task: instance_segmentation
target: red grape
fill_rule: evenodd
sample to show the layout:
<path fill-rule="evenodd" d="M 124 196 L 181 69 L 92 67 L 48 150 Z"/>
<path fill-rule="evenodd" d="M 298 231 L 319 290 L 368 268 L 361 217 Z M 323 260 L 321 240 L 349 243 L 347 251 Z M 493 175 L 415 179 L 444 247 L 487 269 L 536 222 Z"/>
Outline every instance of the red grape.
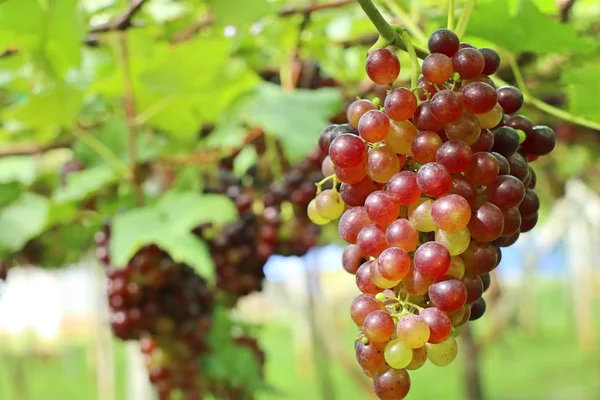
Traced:
<path fill-rule="evenodd" d="M 424 278 L 440 278 L 446 274 L 450 266 L 450 254 L 444 246 L 436 242 L 425 242 L 416 251 L 414 255 L 414 262 L 415 268 Z"/>
<path fill-rule="evenodd" d="M 432 131 L 436 132 L 442 130 L 444 127 L 444 123 L 437 120 L 433 115 L 431 108 L 431 101 L 423 101 L 417 108 L 413 116 L 413 120 L 415 127 L 422 131 Z"/>
<path fill-rule="evenodd" d="M 454 73 L 452 59 L 445 55 L 440 53 L 434 53 L 427 56 L 424 60 L 422 66 L 422 71 L 425 78 L 430 82 L 436 84 L 442 84 L 451 78 L 453 73 Z"/>
<path fill-rule="evenodd" d="M 350 309 L 351 318 L 357 326 L 362 326 L 365 318 L 372 312 L 385 309 L 382 303 L 375 299 L 374 295 L 370 294 L 360 294 L 352 301 Z"/>
<path fill-rule="evenodd" d="M 498 87 L 497 92 L 498 102 L 503 109 L 506 114 L 511 114 L 517 112 L 523 105 L 524 99 L 523 95 L 519 89 L 515 87 L 511 86 L 503 86 L 499 88 Z"/>
<path fill-rule="evenodd" d="M 340 187 L 340 194 L 343 200 L 347 205 L 352 206 L 362 206 L 369 194 L 377 190 L 376 186 L 370 178 L 365 178 L 356 184 L 347 184 L 343 183 Z"/>
<path fill-rule="evenodd" d="M 518 206 L 523 200 L 525 196 L 525 188 L 522 182 L 518 179 L 509 175 L 500 175 L 492 183 L 487 186 L 486 197 L 489 201 L 503 210 Z"/>
<path fill-rule="evenodd" d="M 485 61 L 484 66 L 482 73 L 486 75 L 491 75 L 497 71 L 500 65 L 500 57 L 496 51 L 492 49 L 488 48 L 480 48 L 479 51 L 483 56 Z"/>
<path fill-rule="evenodd" d="M 421 196 L 421 190 L 417 183 L 417 174 L 411 171 L 401 171 L 392 176 L 385 189 L 393 201 L 400 205 L 409 205 L 416 201 Z"/>
<path fill-rule="evenodd" d="M 367 155 L 367 147 L 361 139 L 351 134 L 343 134 L 334 139 L 330 146 L 329 154 L 333 163 L 337 166 L 342 168 L 355 167 L 365 162 Z"/>
<path fill-rule="evenodd" d="M 469 222 L 471 215 L 471 208 L 466 199 L 456 194 L 449 194 L 434 201 L 431 211 L 432 218 L 435 224 L 442 230 L 451 232 L 460 230 L 466 227 Z"/>
<path fill-rule="evenodd" d="M 441 122 L 446 123 L 454 121 L 460 117 L 463 109 L 463 102 L 460 95 L 454 91 L 446 90 L 442 90 L 435 94 L 430 100 L 431 106 L 430 104 L 431 113 L 435 119 Z"/>
<path fill-rule="evenodd" d="M 340 236 L 347 242 L 352 244 L 356 243 L 357 237 L 360 231 L 366 226 L 374 222 L 369 217 L 367 211 L 364 207 L 359 206 L 351 208 L 344 212 L 339 221 L 338 226 Z"/>
<path fill-rule="evenodd" d="M 382 141 L 388 135 L 390 128 L 390 119 L 386 114 L 378 110 L 370 110 L 363 114 L 359 121 L 358 130 L 361 137 L 366 141 L 372 143 L 376 143 Z"/>
<path fill-rule="evenodd" d="M 467 298 L 467 290 L 463 282 L 457 279 L 448 279 L 433 284 L 429 287 L 428 294 L 431 301 L 434 306 L 441 311 L 446 312 L 450 312 L 457 311 L 465 305 Z"/>
<path fill-rule="evenodd" d="M 388 245 L 400 248 L 408 252 L 414 251 L 418 245 L 419 237 L 418 232 L 408 219 L 398 219 L 388 226 L 386 233 L 386 241 Z"/>
<path fill-rule="evenodd" d="M 413 157 L 417 162 L 426 163 L 435 161 L 437 149 L 442 145 L 443 141 L 436 133 L 428 131 L 422 131 L 414 139 L 412 143 L 411 150 Z"/>
<path fill-rule="evenodd" d="M 458 38 L 454 32 L 448 29 L 440 28 L 432 33 L 429 38 L 428 43 L 428 48 L 431 53 L 440 53 L 444 54 L 449 57 L 454 56 L 459 49 L 460 42 Z"/>
<path fill-rule="evenodd" d="M 383 251 L 380 255 L 379 254 L 377 265 L 379 272 L 383 278 L 394 281 L 398 281 L 405 277 L 410 268 L 411 261 L 409 256 L 405 250 L 397 247 L 391 247 Z"/>
<path fill-rule="evenodd" d="M 400 211 L 400 206 L 392 201 L 392 198 L 384 191 L 379 190 L 370 194 L 365 201 L 365 208 L 368 214 L 369 218 L 380 226 L 385 228 L 390 224 L 397 219 Z"/>
<path fill-rule="evenodd" d="M 494 156 L 486 152 L 479 152 L 474 154 L 473 155 L 470 165 L 465 174 L 466 177 L 473 186 L 483 186 L 491 184 L 496 178 L 499 172 L 499 162 Z"/>
<path fill-rule="evenodd" d="M 372 102 L 368 100 L 364 99 L 358 99 L 349 105 L 346 112 L 348 121 L 353 127 L 358 128 L 359 121 L 362 116 L 368 111 L 377 109 L 376 105 Z"/>
<path fill-rule="evenodd" d="M 433 162 L 422 166 L 417 173 L 417 184 L 420 190 L 425 194 L 432 197 L 438 197 L 448 192 L 451 185 L 451 176 L 447 169 L 443 165 Z"/>
<path fill-rule="evenodd" d="M 497 102 L 497 94 L 494 88 L 486 83 L 482 82 L 471 82 L 464 86 L 461 93 L 462 101 L 466 110 L 476 114 L 483 114 L 492 110 Z"/>
<path fill-rule="evenodd" d="M 421 310 L 419 315 L 423 318 L 430 328 L 430 337 L 428 342 L 434 344 L 440 343 L 446 340 L 450 335 L 452 331 L 452 325 L 448 316 L 435 307 L 432 307 Z"/>
<path fill-rule="evenodd" d="M 356 274 L 357 270 L 365 261 L 360 250 L 359 246 L 355 245 L 349 245 L 344 249 L 342 259 L 342 263 L 343 267 L 348 273 L 352 274 Z"/>
<path fill-rule="evenodd" d="M 405 369 L 394 369 L 390 368 L 385 371 L 376 375 L 373 379 L 373 386 L 376 394 L 380 400 L 401 400 L 406 397 L 410 389 L 410 378 Z"/>
<path fill-rule="evenodd" d="M 396 80 L 400 72 L 401 66 L 398 57 L 391 51 L 384 48 L 373 50 L 368 56 L 366 62 L 366 72 L 370 79 L 375 83 L 381 85 L 386 85 L 390 84 Z"/>
<path fill-rule="evenodd" d="M 395 327 L 395 323 L 391 316 L 385 311 L 378 310 L 372 312 L 366 316 L 362 325 L 362 329 L 366 337 L 373 343 L 383 343 L 390 339 L 394 333 Z"/>
<path fill-rule="evenodd" d="M 370 224 L 363 228 L 360 232 L 357 237 L 357 243 L 360 248 L 362 253 L 367 256 L 378 257 L 380 253 L 388 247 L 385 241 L 385 233 L 380 227 L 375 224 Z"/>
<path fill-rule="evenodd" d="M 474 78 L 480 75 L 484 69 L 485 63 L 484 57 L 477 49 L 471 48 L 462 48 L 452 58 L 452 65 L 455 72 L 458 72 L 461 78 L 466 79 Z"/>
<path fill-rule="evenodd" d="M 396 88 L 386 96 L 384 103 L 384 107 L 387 114 L 392 120 L 401 121 L 407 120 L 412 117 L 417 107 L 417 100 L 414 94 L 410 89 L 404 88 Z"/>
<path fill-rule="evenodd" d="M 440 164 L 446 167 L 450 173 L 458 173 L 464 171 L 469 167 L 473 153 L 470 147 L 466 143 L 461 140 L 449 140 L 441 145 L 438 149 L 435 156 L 435 161 Z"/>
<path fill-rule="evenodd" d="M 468 226 L 472 237 L 479 242 L 490 242 L 498 238 L 504 229 L 504 219 L 501 210 L 495 205 L 488 202 L 483 203 L 473 210 Z"/>

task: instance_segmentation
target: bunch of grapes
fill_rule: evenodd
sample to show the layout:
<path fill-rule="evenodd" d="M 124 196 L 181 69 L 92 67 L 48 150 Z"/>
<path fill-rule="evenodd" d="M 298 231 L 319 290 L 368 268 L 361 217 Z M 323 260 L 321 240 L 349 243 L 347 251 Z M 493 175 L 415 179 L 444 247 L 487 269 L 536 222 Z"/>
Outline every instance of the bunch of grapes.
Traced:
<path fill-rule="evenodd" d="M 319 140 L 320 147 L 329 154 L 323 162 L 323 170 L 334 183 L 331 189 L 321 190 L 308 206 L 307 212 L 312 221 L 320 225 L 339 218 L 339 234 L 350 244 L 343 253 L 343 267 L 355 276 L 357 287 L 362 293 L 352 301 L 350 313 L 360 332 L 355 347 L 357 360 L 366 375 L 373 378 L 374 391 L 381 400 L 404 399 L 410 388 L 409 370 L 417 370 L 428 361 L 438 366 L 449 365 L 457 355 L 457 336 L 462 325 L 483 315 L 486 308 L 482 295 L 490 284 L 490 272 L 500 263 L 501 248 L 512 245 L 522 232 L 530 231 L 537 223 L 539 200 L 535 192 L 536 175 L 528 163 L 551 152 L 556 141 L 554 132 L 548 126 L 536 126 L 525 116 L 516 114 L 523 104 L 523 96 L 517 88 L 510 86 L 497 88 L 489 76 L 499 68 L 500 58 L 496 51 L 460 42 L 451 30 L 441 29 L 432 33 L 428 43 L 431 54 L 424 59 L 418 88 L 391 87 L 400 73 L 400 62 L 392 51 L 383 47 L 370 53 L 366 61 L 366 74 L 378 85 L 391 85 L 384 101 L 355 100 L 346 111 L 351 126 L 341 132 L 338 126 L 325 127 Z"/>

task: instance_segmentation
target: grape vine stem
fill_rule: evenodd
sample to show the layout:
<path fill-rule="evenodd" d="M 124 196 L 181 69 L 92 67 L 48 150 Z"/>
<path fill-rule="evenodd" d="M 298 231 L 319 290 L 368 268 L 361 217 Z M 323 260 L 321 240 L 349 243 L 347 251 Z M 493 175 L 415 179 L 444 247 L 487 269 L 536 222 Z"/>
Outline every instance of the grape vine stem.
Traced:
<path fill-rule="evenodd" d="M 468 0 L 466 5 L 456 27 L 455 32 L 458 37 L 462 37 L 465 33 L 476 4 L 476 0 Z"/>
<path fill-rule="evenodd" d="M 450 31 L 454 29 L 455 19 L 454 10 L 455 12 L 455 7 L 454 0 L 448 0 L 448 18 L 447 27 Z"/>
<path fill-rule="evenodd" d="M 406 29 L 415 40 L 420 44 L 427 44 L 428 39 L 424 32 L 411 18 L 402 8 L 397 1 L 393 0 L 382 0 L 382 2 L 385 6 L 391 12 L 398 18 L 400 22 Z"/>
<path fill-rule="evenodd" d="M 406 45 L 408 54 L 409 54 L 412 67 L 411 72 L 411 88 L 414 88 L 418 86 L 418 77 L 421 70 L 418 60 L 418 58 L 410 36 L 406 30 L 401 32 L 401 37 Z"/>

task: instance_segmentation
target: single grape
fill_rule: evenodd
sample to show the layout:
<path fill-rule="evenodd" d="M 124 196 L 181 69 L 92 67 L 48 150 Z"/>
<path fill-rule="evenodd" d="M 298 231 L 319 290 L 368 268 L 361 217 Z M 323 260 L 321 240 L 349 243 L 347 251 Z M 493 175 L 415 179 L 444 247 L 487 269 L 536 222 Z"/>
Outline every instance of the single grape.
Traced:
<path fill-rule="evenodd" d="M 359 121 L 358 130 L 361 137 L 366 141 L 372 143 L 378 143 L 386 138 L 390 130 L 390 119 L 386 114 L 378 110 L 370 110 L 363 114 Z"/>
<path fill-rule="evenodd" d="M 330 189 L 326 189 L 317 195 L 315 199 L 315 208 L 318 215 L 325 219 L 329 220 L 333 220 L 338 218 L 343 213 L 345 205 L 339 193 L 335 190 Z"/>
<path fill-rule="evenodd" d="M 411 171 L 401 171 L 392 176 L 386 187 L 386 191 L 390 196 L 393 201 L 400 205 L 408 205 L 413 203 L 421 196 L 421 191 L 417 184 L 417 174 Z"/>
<path fill-rule="evenodd" d="M 417 100 L 414 94 L 410 89 L 401 87 L 395 89 L 388 94 L 385 99 L 384 104 L 385 111 L 391 120 L 400 121 L 405 121 L 412 117 L 418 105 Z"/>
<path fill-rule="evenodd" d="M 379 271 L 378 263 L 375 259 L 373 265 L 372 263 L 370 271 L 371 275 L 371 278 L 374 284 L 379 287 L 383 289 L 389 289 L 393 288 L 399 284 L 401 280 L 390 280 L 383 277 Z"/>
<path fill-rule="evenodd" d="M 314 199 L 312 200 L 311 200 L 307 208 L 307 214 L 310 220 L 314 223 L 318 225 L 324 225 L 330 222 L 331 221 L 321 216 L 318 212 L 316 208 L 316 200 Z"/>
<path fill-rule="evenodd" d="M 469 168 L 465 172 L 465 176 L 473 186 L 483 186 L 491 184 L 496 178 L 499 172 L 499 162 L 494 156 L 486 152 L 479 152 L 474 154 L 473 155 Z"/>
<path fill-rule="evenodd" d="M 431 53 L 440 53 L 444 54 L 449 57 L 454 56 L 459 49 L 460 42 L 458 38 L 454 32 L 448 29 L 440 28 L 433 32 L 429 38 L 428 43 L 428 48 Z"/>
<path fill-rule="evenodd" d="M 534 169 L 530 166 L 528 166 L 529 173 L 528 175 L 529 177 L 527 185 L 527 188 L 532 189 L 534 189 L 536 185 L 537 181 L 537 177 Z"/>
<path fill-rule="evenodd" d="M 361 164 L 355 167 L 341 168 L 333 166 L 332 162 L 333 172 L 341 182 L 351 184 L 355 184 L 363 180 L 367 175 L 366 168 L 366 164 Z M 327 176 L 331 175 L 331 172 L 325 173 L 327 171 L 323 171 L 324 176 Z"/>
<path fill-rule="evenodd" d="M 428 325 L 422 317 L 418 315 L 409 314 L 401 318 L 398 322 L 396 328 L 397 339 L 404 345 L 409 348 L 414 349 L 422 347 L 429 340 L 430 334 L 430 330 Z"/>
<path fill-rule="evenodd" d="M 383 278 L 394 281 L 398 281 L 405 277 L 410 268 L 411 264 L 410 257 L 405 250 L 397 247 L 390 247 L 383 251 L 378 257 L 377 266 L 379 272 Z"/>
<path fill-rule="evenodd" d="M 375 297 L 371 294 L 360 294 L 352 301 L 350 309 L 350 314 L 352 319 L 356 325 L 360 327 L 363 323 L 367 315 L 368 315 L 372 312 L 380 310 L 384 310 L 383 304 L 375 299 Z"/>
<path fill-rule="evenodd" d="M 485 299 L 481 298 L 471 305 L 471 313 L 469 319 L 470 321 L 474 321 L 477 320 L 483 316 L 486 310 L 486 304 Z"/>
<path fill-rule="evenodd" d="M 454 121 L 461 116 L 463 108 L 463 102 L 460 95 L 456 92 L 448 90 L 442 90 L 433 95 L 430 101 L 430 107 L 431 113 L 435 119 L 441 122 L 446 123 Z"/>
<path fill-rule="evenodd" d="M 505 175 L 509 175 L 510 173 L 510 165 L 507 159 L 501 154 L 494 152 L 489 153 L 491 154 L 495 157 L 498 162 L 499 166 L 499 176 Z"/>
<path fill-rule="evenodd" d="M 503 109 L 506 114 L 511 114 L 516 112 L 522 107 L 524 102 L 524 98 L 522 92 L 518 88 L 511 86 L 503 86 L 497 89 L 498 98 L 498 102 Z"/>
<path fill-rule="evenodd" d="M 378 349 L 373 343 L 365 344 L 359 340 L 355 342 L 355 352 L 357 361 L 367 375 L 371 377 L 386 369 L 386 364 L 382 349 Z"/>
<path fill-rule="evenodd" d="M 344 212 L 339 221 L 338 228 L 340 236 L 348 243 L 355 244 L 359 233 L 363 228 L 373 222 L 369 217 L 367 211 L 364 207 L 359 206 L 351 208 Z"/>
<path fill-rule="evenodd" d="M 482 129 L 478 138 L 472 145 L 471 143 L 471 149 L 473 153 L 490 151 L 494 144 L 494 137 L 491 131 L 487 129 Z"/>
<path fill-rule="evenodd" d="M 431 199 L 425 198 L 420 198 L 411 204 L 408 209 L 408 218 L 410 222 L 418 231 L 423 232 L 430 232 L 435 230 L 436 226 L 432 218 L 431 213 L 431 209 L 433 202 Z"/>
<path fill-rule="evenodd" d="M 362 329 L 366 337 L 373 343 L 383 343 L 390 339 L 394 333 L 395 326 L 394 321 L 390 315 L 385 311 L 378 310 L 372 312 L 366 316 L 362 325 Z"/>
<path fill-rule="evenodd" d="M 432 197 L 438 197 L 447 193 L 451 185 L 451 177 L 449 172 L 443 165 L 433 162 L 424 165 L 417 171 L 417 184 L 420 190 L 425 194 Z"/>
<path fill-rule="evenodd" d="M 384 141 L 390 146 L 394 153 L 401 154 L 410 154 L 412 142 L 419 132 L 412 122 L 408 121 L 392 121 L 389 134 Z"/>
<path fill-rule="evenodd" d="M 425 77 L 421 76 L 418 81 L 418 86 L 424 88 L 420 90 L 419 89 L 418 95 L 419 93 L 419 99 L 422 101 L 428 100 L 432 97 L 431 96 L 438 92 L 438 90 L 434 84 L 426 80 Z"/>
<path fill-rule="evenodd" d="M 415 250 L 419 240 L 418 232 L 409 220 L 405 219 L 398 219 L 388 226 L 386 233 L 386 241 L 389 246 L 393 247 L 397 247 L 407 252 L 410 252 Z"/>
<path fill-rule="evenodd" d="M 360 232 L 357 237 L 357 243 L 360 247 L 361 251 L 364 255 L 373 257 L 377 257 L 384 251 L 387 246 L 385 239 L 385 233 L 382 228 L 374 224 L 370 224 L 363 228 Z"/>
<path fill-rule="evenodd" d="M 462 254 L 468 247 L 470 243 L 471 236 L 470 232 L 468 228 L 464 228 L 459 230 L 450 232 L 446 231 L 440 229 L 435 232 L 435 241 L 439 243 L 445 247 L 449 252 L 451 256 L 456 256 Z"/>
<path fill-rule="evenodd" d="M 487 274 L 483 274 L 480 276 L 482 280 L 483 288 L 483 292 L 486 292 L 489 288 L 491 284 L 491 277 L 490 273 L 485 273 Z"/>
<path fill-rule="evenodd" d="M 445 125 L 444 129 L 448 139 L 452 140 L 454 139 L 461 140 L 470 145 L 476 142 L 479 137 L 481 130 L 480 123 L 477 117 L 473 114 L 465 110 L 463 110 L 461 117 L 456 120 Z"/>
<path fill-rule="evenodd" d="M 484 114 L 491 111 L 497 103 L 497 92 L 493 87 L 486 83 L 477 81 L 466 84 L 463 88 L 460 95 L 465 109 L 470 112 L 476 114 Z"/>
<path fill-rule="evenodd" d="M 496 104 L 492 109 L 486 113 L 480 114 L 475 114 L 475 115 L 479 122 L 482 129 L 489 129 L 493 128 L 499 124 L 502 119 L 503 115 L 503 111 L 500 105 Z"/>
<path fill-rule="evenodd" d="M 549 154 L 556 146 L 556 134 L 550 127 L 540 125 L 533 127 L 532 131 L 521 145 L 522 150 L 531 154 L 540 156 Z"/>
<path fill-rule="evenodd" d="M 340 194 L 344 202 L 349 206 L 362 206 L 370 193 L 371 193 L 378 189 L 370 178 L 365 178 L 357 184 L 347 184 L 343 183 L 340 187 Z"/>
<path fill-rule="evenodd" d="M 469 274 L 483 274 L 492 271 L 496 266 L 498 262 L 498 253 L 495 247 L 488 243 L 480 243 L 472 241 L 468 248 L 461 256 L 464 262 L 466 270 Z"/>
<path fill-rule="evenodd" d="M 461 196 L 454 194 L 451 194 L 441 197 L 434 201 L 431 210 L 431 215 L 434 222 L 438 228 L 447 231 L 457 231 L 466 227 L 469 221 L 471 214 L 471 209 L 469 203 Z"/>
<path fill-rule="evenodd" d="M 384 48 L 373 50 L 368 56 L 366 62 L 366 72 L 370 79 L 375 83 L 381 85 L 388 85 L 396 80 L 400 72 L 401 66 L 398 57 L 391 51 Z"/>
<path fill-rule="evenodd" d="M 412 359 L 412 348 L 406 346 L 398 339 L 394 339 L 387 343 L 384 352 L 384 356 L 387 364 L 396 369 L 402 369 L 409 365 Z"/>
<path fill-rule="evenodd" d="M 537 195 L 533 189 L 526 189 L 525 195 L 522 201 L 519 206 L 519 210 L 522 216 L 530 216 L 537 213 L 541 204 Z"/>
<path fill-rule="evenodd" d="M 436 132 L 441 131 L 444 127 L 444 123 L 436 119 L 433 114 L 430 101 L 423 101 L 417 108 L 414 114 L 413 119 L 414 126 L 421 131 L 431 131 Z"/>
<path fill-rule="evenodd" d="M 394 369 L 390 368 L 385 371 L 374 376 L 373 381 L 374 392 L 380 400 L 401 400 L 406 397 L 410 389 L 410 378 L 407 372 L 403 369 Z"/>
<path fill-rule="evenodd" d="M 426 278 L 419 273 L 415 268 L 411 268 L 405 277 L 403 278 L 402 283 L 404 288 L 410 295 L 415 296 L 422 296 L 426 294 L 430 285 L 433 281 L 432 279 Z"/>
<path fill-rule="evenodd" d="M 426 363 L 427 359 L 427 350 L 425 346 L 419 348 L 413 349 L 413 354 L 411 363 L 405 368 L 408 370 L 416 370 L 420 368 Z"/>
<path fill-rule="evenodd" d="M 428 293 L 430 300 L 435 307 L 444 312 L 451 312 L 456 311 L 465 305 L 467 297 L 467 291 L 463 282 L 457 279 L 449 279 L 432 284 L 429 288 Z"/>
<path fill-rule="evenodd" d="M 502 154 L 505 157 L 510 157 L 518 150 L 519 146 L 519 136 L 517 132 L 512 128 L 508 127 L 501 127 L 494 130 L 494 146 L 492 147 L 492 151 Z"/>
<path fill-rule="evenodd" d="M 516 153 L 511 156 L 506 158 L 510 165 L 510 175 L 514 176 L 523 182 L 526 182 L 529 177 L 529 166 L 527 162 L 519 153 Z"/>
<path fill-rule="evenodd" d="M 484 66 L 482 73 L 486 75 L 491 75 L 495 73 L 498 69 L 500 65 L 500 57 L 498 53 L 494 50 L 489 48 L 480 48 L 479 51 L 483 56 L 485 61 Z"/>
<path fill-rule="evenodd" d="M 342 261 L 343 268 L 350 274 L 356 274 L 358 269 L 365 261 L 364 257 L 363 257 L 359 247 L 353 244 L 346 247 L 343 252 Z"/>
<path fill-rule="evenodd" d="M 425 320 L 430 329 L 430 336 L 427 343 L 434 344 L 441 343 L 451 336 L 452 326 L 450 319 L 440 310 L 434 307 L 431 307 L 421 310 L 419 315 Z"/>
<path fill-rule="evenodd" d="M 397 155 L 389 145 L 383 144 L 369 150 L 367 160 L 367 173 L 370 178 L 376 182 L 383 183 L 388 182 L 393 175 L 397 173 L 400 167 L 400 161 Z"/>
<path fill-rule="evenodd" d="M 525 197 L 525 187 L 520 180 L 510 175 L 500 175 L 492 183 L 487 186 L 486 197 L 488 201 L 494 204 L 503 210 L 519 206 Z"/>
<path fill-rule="evenodd" d="M 467 292 L 467 299 L 466 303 L 471 304 L 478 300 L 482 296 L 483 292 L 483 282 L 479 275 L 466 275 L 462 280 L 466 288 Z"/>
<path fill-rule="evenodd" d="M 474 188 L 464 176 L 460 175 L 453 175 L 452 178 L 452 182 L 451 187 L 448 194 L 455 194 L 459 195 L 464 198 L 470 205 L 474 205 L 477 201 L 476 192 Z"/>
<path fill-rule="evenodd" d="M 488 202 L 484 202 L 474 209 L 472 213 L 471 219 L 468 225 L 472 238 L 480 242 L 490 242 L 498 238 L 504 229 L 504 219 L 501 210 L 495 205 Z"/>
<path fill-rule="evenodd" d="M 512 128 L 516 130 L 522 130 L 526 135 L 530 135 L 533 130 L 533 123 L 526 117 L 522 115 L 514 115 L 505 120 L 505 125 Z"/>
<path fill-rule="evenodd" d="M 321 165 L 321 171 L 324 176 L 328 176 L 334 174 L 335 172 L 335 167 L 329 156 L 326 156 L 323 161 Z"/>
<path fill-rule="evenodd" d="M 521 213 L 517 207 L 513 207 L 505 210 L 503 210 L 504 228 L 500 237 L 507 238 L 512 236 L 519 231 L 522 221 Z"/>
<path fill-rule="evenodd" d="M 451 276 L 458 279 L 462 279 L 464 277 L 465 271 L 465 266 L 464 262 L 461 257 L 456 256 L 452 256 L 451 259 L 450 267 L 446 274 L 446 276 Z"/>
<path fill-rule="evenodd" d="M 355 101 L 349 105 L 346 112 L 348 121 L 353 127 L 358 128 L 359 121 L 362 116 L 368 111 L 377 109 L 377 106 L 371 101 L 364 99 L 355 100 Z"/>
<path fill-rule="evenodd" d="M 379 190 L 370 194 L 365 201 L 365 208 L 370 219 L 382 227 L 385 228 L 398 218 L 400 207 L 398 204 L 394 203 L 391 197 L 386 191 Z"/>
<path fill-rule="evenodd" d="M 360 138 L 350 134 L 343 134 L 334 139 L 329 148 L 329 154 L 333 163 L 337 166 L 342 168 L 355 167 L 365 162 L 367 155 L 367 148 L 364 142 Z"/>
<path fill-rule="evenodd" d="M 383 290 L 374 284 L 371 278 L 371 272 L 370 270 L 374 263 L 373 261 L 367 261 L 360 266 L 357 271 L 355 278 L 356 284 L 358 288 L 362 293 L 375 295 Z"/>
<path fill-rule="evenodd" d="M 456 326 L 461 323 L 464 317 L 466 309 L 470 305 L 465 305 L 458 310 L 453 312 L 447 312 L 445 313 L 450 319 L 453 326 Z M 456 337 L 455 333 L 452 336 Z"/>
<path fill-rule="evenodd" d="M 450 140 L 440 145 L 435 155 L 435 161 L 447 168 L 450 173 L 458 173 L 466 170 L 470 164 L 471 159 L 473 154 L 471 148 L 466 143 L 461 140 Z M 428 160 L 429 162 L 434 160 Z"/>
<path fill-rule="evenodd" d="M 425 242 L 416 251 L 414 255 L 414 265 L 416 270 L 423 276 L 427 278 L 440 278 L 444 276 L 448 270 L 450 265 L 450 254 L 444 246 L 436 242 Z"/>
<path fill-rule="evenodd" d="M 522 221 L 520 229 L 520 231 L 524 233 L 529 231 L 534 228 L 538 221 L 538 215 L 536 212 L 535 214 L 524 216 L 522 217 Z"/>
<path fill-rule="evenodd" d="M 428 358 L 434 365 L 439 366 L 446 366 L 450 364 L 456 358 L 458 351 L 458 346 L 454 337 L 448 337 L 444 342 L 437 344 L 427 344 Z"/>
<path fill-rule="evenodd" d="M 333 140 L 336 136 L 333 135 L 335 128 L 339 125 L 333 124 L 323 129 L 320 135 L 318 143 L 319 147 L 324 154 L 328 154 L 330 145 Z"/>
<path fill-rule="evenodd" d="M 422 65 L 423 76 L 430 82 L 434 84 L 442 84 L 451 78 L 453 73 L 454 73 L 452 59 L 445 55 L 440 53 L 432 53 L 425 58 Z"/>
<path fill-rule="evenodd" d="M 434 132 L 424 131 L 418 134 L 414 139 L 412 143 L 411 150 L 413 158 L 418 162 L 422 163 L 426 163 L 435 161 L 437 151 L 443 142 L 439 135 Z"/>
<path fill-rule="evenodd" d="M 464 79 L 474 78 L 480 75 L 484 69 L 485 63 L 484 57 L 477 49 L 471 48 L 462 48 L 452 58 L 452 64 L 454 71 L 458 73 Z"/>

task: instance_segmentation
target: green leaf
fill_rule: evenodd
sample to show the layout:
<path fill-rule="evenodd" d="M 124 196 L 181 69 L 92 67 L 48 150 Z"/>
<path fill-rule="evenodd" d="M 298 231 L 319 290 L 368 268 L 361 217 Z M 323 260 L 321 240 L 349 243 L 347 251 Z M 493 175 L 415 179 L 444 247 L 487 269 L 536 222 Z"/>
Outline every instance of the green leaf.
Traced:
<path fill-rule="evenodd" d="M 240 119 L 248 124 L 260 126 L 269 134 L 276 135 L 282 142 L 287 155 L 290 160 L 295 161 L 302 159 L 313 150 L 321 130 L 329 123 L 329 118 L 335 114 L 341 106 L 342 98 L 340 91 L 336 89 L 303 90 L 301 89 L 291 92 L 284 91 L 280 86 L 265 84 L 260 86 L 256 94 L 240 113 Z"/>
<path fill-rule="evenodd" d="M 467 34 L 483 38 L 513 52 L 532 52 L 537 54 L 565 52 L 588 53 L 594 49 L 589 42 L 579 37 L 573 25 L 561 23 L 557 20 L 540 12 L 536 5 L 530 0 L 520 0 L 515 13 L 510 13 L 508 1 L 488 0 L 484 2 L 479 2 L 468 26 Z"/>
<path fill-rule="evenodd" d="M 18 1 L 4 1 L 0 2 L 0 47 L 14 46 L 21 50 L 25 50 L 38 46 L 43 30 L 45 16 L 38 0 L 20 0 Z"/>
<path fill-rule="evenodd" d="M 20 196 L 22 189 L 19 183 L 15 182 L 8 183 L 0 183 L 0 208 L 16 200 Z"/>
<path fill-rule="evenodd" d="M 0 158 L 0 183 L 18 182 L 24 185 L 30 185 L 36 180 L 38 169 L 38 162 L 31 156 L 12 156 L 10 157 L 6 157 Z"/>
<path fill-rule="evenodd" d="M 208 0 L 209 5 L 216 18 L 218 23 L 225 25 L 233 25 L 239 27 L 253 23 L 275 10 L 276 5 L 272 2 L 261 0 L 246 0 L 242 1 L 236 0 Z"/>
<path fill-rule="evenodd" d="M 81 44 L 84 38 L 86 31 L 86 26 L 78 9 L 78 0 L 62 0 L 50 2 L 49 10 L 46 20 L 48 25 L 45 38 L 45 56 L 53 66 L 55 71 L 59 76 L 63 76 L 73 68 L 79 68 L 82 60 L 82 48 Z"/>
<path fill-rule="evenodd" d="M 569 111 L 576 115 L 588 118 L 595 121 L 600 122 L 600 98 L 597 94 L 600 89 L 600 72 L 597 65 L 589 64 L 567 69 L 563 73 L 561 79 L 562 83 L 566 85 L 568 94 L 567 98 L 568 102 Z"/>
<path fill-rule="evenodd" d="M 41 234 L 45 227 L 48 215 L 49 203 L 45 197 L 32 193 L 23 193 L 17 200 L 0 210 L 0 252 L 5 253 L 11 253 L 19 250 L 31 239 Z"/>
<path fill-rule="evenodd" d="M 59 203 L 73 201 L 79 201 L 83 200 L 92 194 L 96 193 L 107 185 L 117 182 L 119 179 L 119 174 L 108 165 L 93 167 L 85 170 L 71 173 L 67 177 L 66 187 L 60 187 L 56 189 L 53 195 L 53 200 Z"/>

